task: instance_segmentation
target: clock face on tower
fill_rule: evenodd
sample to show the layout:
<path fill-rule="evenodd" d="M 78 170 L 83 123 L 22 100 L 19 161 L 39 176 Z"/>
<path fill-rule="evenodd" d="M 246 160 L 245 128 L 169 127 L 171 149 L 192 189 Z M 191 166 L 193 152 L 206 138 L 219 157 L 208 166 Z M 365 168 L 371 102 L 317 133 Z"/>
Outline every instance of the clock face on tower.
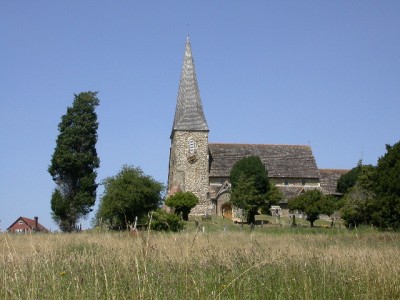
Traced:
<path fill-rule="evenodd" d="M 196 150 L 197 148 L 196 141 L 195 143 L 194 139 L 190 138 L 188 141 L 188 147 L 187 160 L 191 163 L 195 163 L 197 160 Z"/>

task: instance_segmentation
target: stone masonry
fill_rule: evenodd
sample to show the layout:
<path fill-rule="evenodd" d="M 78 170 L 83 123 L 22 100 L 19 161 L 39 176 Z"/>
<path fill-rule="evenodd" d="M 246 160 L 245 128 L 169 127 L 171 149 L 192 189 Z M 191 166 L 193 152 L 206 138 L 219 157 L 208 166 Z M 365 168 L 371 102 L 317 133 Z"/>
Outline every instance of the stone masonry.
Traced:
<path fill-rule="evenodd" d="M 195 194 L 199 199 L 199 204 L 192 210 L 191 214 L 204 214 L 207 209 L 210 205 L 210 201 L 207 197 L 209 183 L 208 158 L 208 132 L 175 131 L 172 138 L 169 172 L 169 183 L 168 190 L 183 191 L 189 191 Z"/>

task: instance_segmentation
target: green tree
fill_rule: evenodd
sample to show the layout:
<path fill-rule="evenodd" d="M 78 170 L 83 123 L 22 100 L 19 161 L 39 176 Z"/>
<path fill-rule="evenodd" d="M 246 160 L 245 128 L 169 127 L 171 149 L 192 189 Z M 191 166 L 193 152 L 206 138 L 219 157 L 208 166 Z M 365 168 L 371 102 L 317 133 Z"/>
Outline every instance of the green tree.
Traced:
<path fill-rule="evenodd" d="M 348 226 L 356 226 L 362 224 L 371 224 L 371 217 L 374 212 L 374 203 L 375 193 L 373 192 L 373 188 L 375 172 L 375 168 L 370 165 L 358 165 L 358 173 L 355 184 L 347 190 L 343 198 L 338 202 L 343 205 L 339 207 L 341 214 L 341 218 L 345 221 Z"/>
<path fill-rule="evenodd" d="M 386 144 L 386 154 L 380 158 L 379 158 L 377 166 L 375 171 L 373 189 L 376 195 L 374 206 L 374 211 L 372 217 L 372 223 L 377 226 L 383 229 L 387 229 L 400 230 L 400 141 L 392 146 Z"/>
<path fill-rule="evenodd" d="M 197 205 L 199 200 L 198 200 L 197 196 L 190 192 L 178 192 L 173 195 L 167 198 L 165 202 L 166 206 L 173 207 L 174 209 L 175 214 L 182 214 L 182 219 L 188 222 L 190 210 Z"/>
<path fill-rule="evenodd" d="M 100 162 L 96 149 L 98 123 L 95 108 L 100 104 L 95 92 L 84 92 L 77 95 L 75 95 L 72 107 L 67 107 L 67 113 L 62 116 L 60 124 L 58 125 L 59 133 L 56 141 L 56 145 L 48 171 L 55 182 L 57 186 L 52 195 L 51 202 L 52 216 L 59 226 L 61 230 L 69 232 L 75 229 L 78 221 L 92 211 L 92 207 L 95 203 L 97 185 L 95 181 L 97 175 L 96 170 L 99 166 Z"/>
<path fill-rule="evenodd" d="M 270 186 L 268 179 L 268 174 L 266 169 L 260 158 L 256 156 L 250 156 L 245 158 L 244 158 L 235 163 L 230 173 L 230 179 L 232 187 L 231 196 L 230 200 L 233 205 L 244 210 L 248 224 L 255 222 L 255 216 L 260 208 L 268 202 L 268 194 Z"/>
<path fill-rule="evenodd" d="M 144 218 L 149 212 L 158 208 L 162 202 L 162 194 L 164 190 L 163 184 L 144 174 L 141 168 L 125 165 L 117 175 L 105 179 L 102 184 L 104 185 L 104 192 L 100 199 L 100 203 L 95 218 L 95 223 L 105 222 L 115 229 L 119 228 L 123 229 L 127 228 L 128 224 L 133 223 L 136 217 L 140 219 Z"/>
<path fill-rule="evenodd" d="M 362 165 L 361 171 L 357 179 L 357 184 L 358 184 L 364 189 L 372 192 L 374 187 L 376 167 L 375 167 L 371 165 Z"/>
<path fill-rule="evenodd" d="M 279 188 L 275 186 L 274 182 L 270 181 L 269 182 L 269 189 L 267 193 L 267 197 L 266 201 L 262 204 L 261 208 L 261 212 L 264 214 L 271 214 L 271 213 L 270 209 L 272 205 L 276 205 L 283 200 L 284 196 L 282 192 Z"/>
<path fill-rule="evenodd" d="M 340 177 L 337 183 L 337 191 L 340 193 L 344 194 L 351 188 L 356 184 L 358 177 L 360 174 L 362 170 L 362 161 L 360 160 L 357 165 L 357 166 L 352 169 L 348 172 Z"/>
<path fill-rule="evenodd" d="M 314 222 L 320 218 L 318 217 L 322 214 L 330 215 L 334 213 L 335 201 L 332 196 L 324 195 L 318 190 L 309 190 L 298 196 L 288 201 L 288 206 L 290 210 L 298 210 L 306 215 L 306 220 L 310 221 L 310 226 L 314 228 Z"/>
<path fill-rule="evenodd" d="M 372 192 L 366 189 L 360 184 L 357 183 L 354 187 L 350 188 L 350 190 L 344 195 L 343 199 L 343 205 L 340 211 L 341 213 L 341 218 L 345 221 L 347 226 L 355 227 L 361 224 L 369 224 L 371 219 L 371 214 L 372 202 L 374 195 Z"/>

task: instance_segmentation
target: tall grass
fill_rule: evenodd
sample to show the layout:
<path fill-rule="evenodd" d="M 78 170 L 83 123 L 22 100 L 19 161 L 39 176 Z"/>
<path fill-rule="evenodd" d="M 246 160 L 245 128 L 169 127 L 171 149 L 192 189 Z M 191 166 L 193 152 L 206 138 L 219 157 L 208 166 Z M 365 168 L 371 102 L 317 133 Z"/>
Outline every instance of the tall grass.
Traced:
<path fill-rule="evenodd" d="M 268 230 L 249 231 L 189 232 L 177 234 L 143 233 L 139 236 L 131 237 L 126 233 L 97 233 L 30 235 L 15 235 L 1 234 L 0 239 L 0 299 L 400 299 L 400 235 L 393 233 L 343 231 L 333 234 L 331 230 L 319 231 L 296 231 L 276 229 L 271 235 Z"/>

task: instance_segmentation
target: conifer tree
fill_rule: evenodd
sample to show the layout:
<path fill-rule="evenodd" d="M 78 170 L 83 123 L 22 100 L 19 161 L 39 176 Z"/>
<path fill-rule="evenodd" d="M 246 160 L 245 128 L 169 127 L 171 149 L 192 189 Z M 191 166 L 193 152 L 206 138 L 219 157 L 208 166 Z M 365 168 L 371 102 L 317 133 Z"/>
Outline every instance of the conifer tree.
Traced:
<path fill-rule="evenodd" d="M 373 183 L 373 188 L 376 195 L 375 202 L 374 212 L 372 212 L 372 222 L 374 225 L 384 229 L 400 230 L 400 142 L 398 142 L 392 146 L 390 145 L 386 145 L 386 154 L 379 158 L 375 173 L 375 177 Z"/>
<path fill-rule="evenodd" d="M 52 195 L 51 202 L 52 215 L 62 231 L 72 232 L 75 229 L 80 218 L 85 217 L 88 213 L 92 211 L 91 207 L 95 204 L 97 184 L 96 183 L 96 170 L 99 166 L 100 162 L 96 149 L 98 124 L 95 109 L 99 104 L 97 93 L 88 91 L 75 95 L 72 107 L 68 107 L 66 114 L 62 116 L 60 124 L 58 126 L 59 134 L 56 141 L 56 145 L 48 171 L 57 185 Z"/>
<path fill-rule="evenodd" d="M 268 206 L 268 194 L 270 187 L 268 177 L 268 173 L 259 156 L 250 156 L 242 159 L 235 163 L 230 173 L 230 179 L 232 186 L 231 198 L 230 200 L 233 205 L 244 210 L 248 224 L 255 223 L 255 216 L 261 206 Z"/>

